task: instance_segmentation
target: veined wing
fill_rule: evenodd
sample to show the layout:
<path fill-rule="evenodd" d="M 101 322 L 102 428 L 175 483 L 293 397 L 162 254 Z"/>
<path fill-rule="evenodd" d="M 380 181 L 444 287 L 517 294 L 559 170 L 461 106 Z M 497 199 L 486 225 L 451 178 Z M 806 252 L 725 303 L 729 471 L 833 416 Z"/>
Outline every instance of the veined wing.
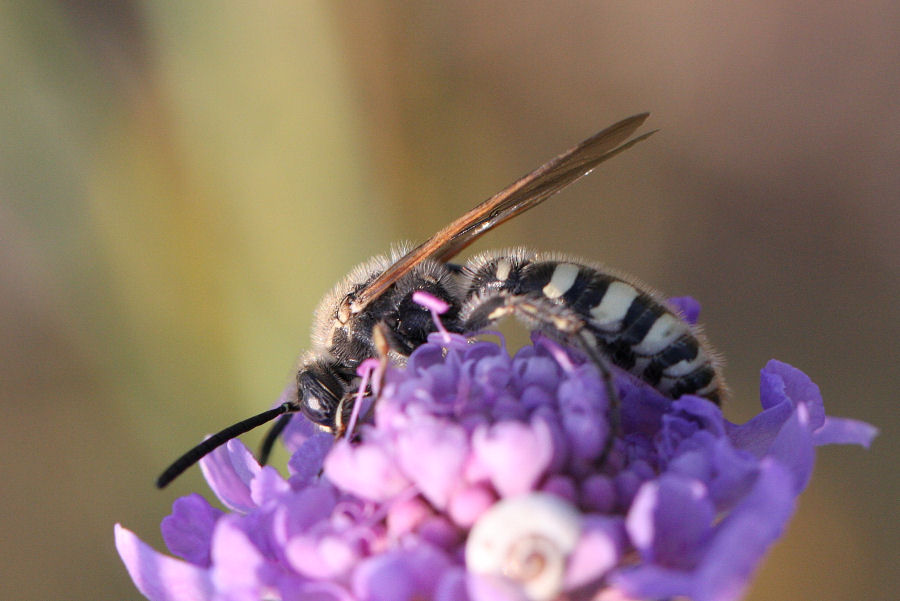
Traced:
<path fill-rule="evenodd" d="M 587 174 L 598 165 L 652 135 L 655 131 L 627 140 L 646 120 L 650 113 L 643 113 L 625 119 L 612 125 L 551 160 L 472 209 L 402 257 L 353 297 L 349 308 L 352 313 L 358 313 L 423 260 L 430 259 L 446 262 L 479 237 L 498 225 L 536 206 L 560 190 Z"/>

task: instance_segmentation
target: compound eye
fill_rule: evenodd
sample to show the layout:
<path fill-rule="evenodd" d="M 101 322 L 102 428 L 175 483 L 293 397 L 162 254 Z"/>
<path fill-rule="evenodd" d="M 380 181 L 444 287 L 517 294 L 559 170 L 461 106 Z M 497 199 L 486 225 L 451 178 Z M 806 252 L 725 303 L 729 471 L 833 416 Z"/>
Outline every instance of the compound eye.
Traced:
<path fill-rule="evenodd" d="M 334 375 L 326 368 L 312 368 L 298 372 L 298 387 L 301 413 L 308 419 L 318 425 L 329 430 L 334 430 L 336 422 L 336 415 L 340 399 L 343 394 L 343 387 Z"/>

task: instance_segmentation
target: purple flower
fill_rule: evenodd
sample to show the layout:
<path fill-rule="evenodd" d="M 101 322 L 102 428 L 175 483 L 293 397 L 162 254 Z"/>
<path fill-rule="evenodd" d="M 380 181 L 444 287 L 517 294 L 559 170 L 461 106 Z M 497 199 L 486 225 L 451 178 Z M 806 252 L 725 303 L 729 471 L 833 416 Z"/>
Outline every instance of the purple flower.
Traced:
<path fill-rule="evenodd" d="M 761 413 L 743 425 L 729 424 L 714 404 L 690 395 L 673 402 L 624 373 L 614 377 L 621 403 L 621 429 L 609 446 L 608 400 L 597 369 L 574 353 L 541 338 L 511 358 L 502 346 L 442 332 L 414 352 L 404 369 L 388 368 L 371 422 L 359 424 L 355 442 L 334 442 L 301 419 L 294 419 L 282 438 L 292 454 L 286 479 L 272 467 L 261 468 L 240 441 L 232 441 L 200 462 L 210 487 L 229 512 L 221 512 L 196 494 L 177 500 L 162 526 L 164 541 L 178 559 L 155 552 L 124 527 L 116 525 L 116 546 L 138 589 L 151 601 L 212 600 L 452 601 L 650 599 L 686 597 L 699 601 L 727 601 L 740 598 L 761 558 L 783 530 L 812 471 L 816 445 L 840 443 L 868 445 L 877 431 L 865 423 L 826 416 L 818 388 L 801 371 L 773 360 L 761 371 Z M 699 309 L 690 298 L 674 302 L 691 321 Z"/>

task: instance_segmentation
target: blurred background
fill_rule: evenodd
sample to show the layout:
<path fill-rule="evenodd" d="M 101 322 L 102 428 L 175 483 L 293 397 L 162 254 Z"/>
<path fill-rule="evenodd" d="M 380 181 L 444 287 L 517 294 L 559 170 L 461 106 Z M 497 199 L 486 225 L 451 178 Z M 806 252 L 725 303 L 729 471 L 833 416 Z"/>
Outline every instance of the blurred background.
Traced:
<path fill-rule="evenodd" d="M 472 251 L 522 243 L 583 256 L 631 273 L 669 295 L 691 294 L 701 301 L 708 335 L 728 360 L 726 375 L 735 393 L 725 415 L 742 422 L 757 411 L 758 371 L 773 356 L 803 369 L 821 386 L 829 413 L 867 420 L 883 429 L 872 450 L 829 448 L 820 451 L 816 474 L 787 533 L 758 572 L 749 599 L 894 599 L 897 591 L 897 373 L 900 281 L 899 4 L 812 2 L 465 3 L 349 2 L 5 2 L 0 7 L 0 475 L 0 599 L 139 599 L 113 547 L 113 524 L 119 521 L 162 550 L 158 526 L 176 496 L 207 490 L 196 468 L 161 493 L 152 484 L 161 469 L 206 434 L 270 406 L 291 377 L 317 301 L 351 266 L 401 239 L 420 240 L 543 161 L 618 119 L 648 109 L 657 134 L 542 206 L 486 237 Z"/>

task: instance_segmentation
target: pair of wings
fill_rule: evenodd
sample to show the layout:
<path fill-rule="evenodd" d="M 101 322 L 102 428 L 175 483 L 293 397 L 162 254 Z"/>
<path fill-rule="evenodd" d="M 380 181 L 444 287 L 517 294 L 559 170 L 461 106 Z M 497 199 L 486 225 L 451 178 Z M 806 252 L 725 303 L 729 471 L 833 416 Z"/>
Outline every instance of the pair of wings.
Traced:
<path fill-rule="evenodd" d="M 356 293 L 350 305 L 350 312 L 358 314 L 421 261 L 429 259 L 446 262 L 489 230 L 514 217 L 536 206 L 560 190 L 588 173 L 598 165 L 652 135 L 655 131 L 627 140 L 646 120 L 650 113 L 642 113 L 617 122 L 556 157 L 470 210 L 402 257 L 364 288 Z"/>

